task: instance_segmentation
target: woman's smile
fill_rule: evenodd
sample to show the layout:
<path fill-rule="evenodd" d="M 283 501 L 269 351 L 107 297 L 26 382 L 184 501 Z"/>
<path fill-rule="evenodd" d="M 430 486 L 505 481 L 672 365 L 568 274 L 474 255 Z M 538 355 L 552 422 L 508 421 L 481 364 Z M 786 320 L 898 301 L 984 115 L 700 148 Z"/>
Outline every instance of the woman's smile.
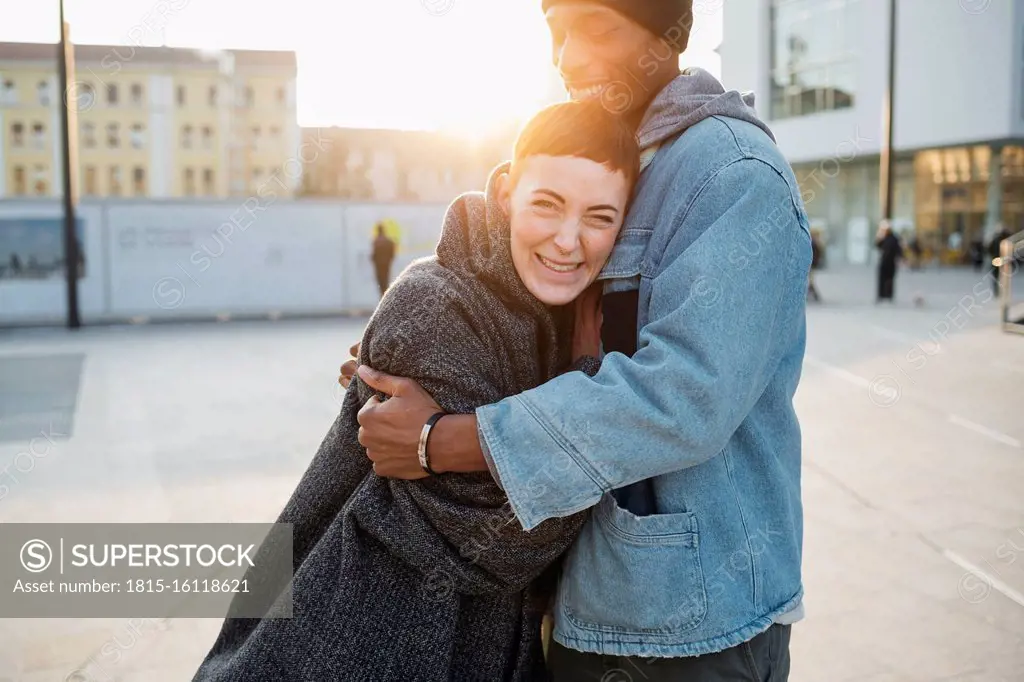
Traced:
<path fill-rule="evenodd" d="M 538 261 L 545 267 L 555 273 L 560 274 L 567 274 L 572 273 L 580 269 L 583 265 L 583 261 L 571 262 L 561 262 L 546 258 L 540 254 L 536 254 Z"/>

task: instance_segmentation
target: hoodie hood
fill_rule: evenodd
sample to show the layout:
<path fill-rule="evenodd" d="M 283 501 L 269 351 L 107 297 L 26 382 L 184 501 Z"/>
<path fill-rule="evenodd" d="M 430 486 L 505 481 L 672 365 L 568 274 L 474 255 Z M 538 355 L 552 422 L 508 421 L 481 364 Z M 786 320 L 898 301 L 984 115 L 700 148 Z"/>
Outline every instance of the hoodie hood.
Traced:
<path fill-rule="evenodd" d="M 436 250 L 437 261 L 449 270 L 480 281 L 509 305 L 517 309 L 524 309 L 539 314 L 548 308 L 530 293 L 516 271 L 512 257 L 510 239 L 510 222 L 498 200 L 498 179 L 509 172 L 511 162 L 504 162 L 491 171 L 484 193 L 472 192 L 458 196 L 448 208 Z"/>
<path fill-rule="evenodd" d="M 702 120 L 714 116 L 724 116 L 749 122 L 759 127 L 775 142 L 774 136 L 766 124 L 759 119 L 754 109 L 754 93 L 740 93 L 734 90 L 726 91 L 721 83 L 710 73 L 700 68 L 687 68 L 658 94 L 651 103 L 640 125 L 637 136 L 646 163 L 653 157 L 653 153 L 664 141 L 681 133 Z"/>

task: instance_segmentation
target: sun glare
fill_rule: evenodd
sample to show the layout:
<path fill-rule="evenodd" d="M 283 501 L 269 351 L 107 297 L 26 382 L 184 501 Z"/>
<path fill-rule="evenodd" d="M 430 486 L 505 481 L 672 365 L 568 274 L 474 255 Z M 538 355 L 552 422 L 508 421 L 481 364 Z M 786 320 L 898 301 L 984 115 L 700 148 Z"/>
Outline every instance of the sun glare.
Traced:
<path fill-rule="evenodd" d="M 445 0 L 399 0 L 400 11 L 391 3 L 340 3 L 324 0 L 325 11 L 345 17 L 314 30 L 299 50 L 300 90 L 300 122 L 309 125 L 330 124 L 332 120 L 345 120 L 347 126 L 416 128 L 442 130 L 474 139 L 520 120 L 559 97 L 549 60 L 546 28 L 538 4 L 518 0 L 490 0 L 486 3 Z"/>
<path fill-rule="evenodd" d="M 125 44 L 142 39 L 145 43 L 217 49 L 230 48 L 296 50 L 298 61 L 298 117 L 300 125 L 437 130 L 462 135 L 468 142 L 521 123 L 541 107 L 566 97 L 550 62 L 549 38 L 538 0 L 291 0 L 287 3 L 259 5 L 239 0 L 170 0 L 166 5 L 174 10 L 155 15 L 149 0 L 65 0 L 74 36 L 79 42 Z M 718 72 L 719 60 L 714 50 L 721 41 L 721 9 L 714 16 L 706 11 L 697 15 L 690 50 L 682 61 Z M 10 26 L 0 27 L 0 39 L 53 40 L 54 9 L 45 4 L 27 5 L 15 37 Z"/>

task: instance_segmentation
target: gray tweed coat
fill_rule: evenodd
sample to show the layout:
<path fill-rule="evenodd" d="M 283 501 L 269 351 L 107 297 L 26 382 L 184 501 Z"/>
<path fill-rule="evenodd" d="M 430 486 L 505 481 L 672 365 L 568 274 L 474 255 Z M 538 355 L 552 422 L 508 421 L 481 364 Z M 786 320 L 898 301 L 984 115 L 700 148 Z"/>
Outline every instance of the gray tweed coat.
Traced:
<path fill-rule="evenodd" d="M 539 632 L 555 566 L 583 523 L 582 515 L 548 521 L 526 533 L 511 513 L 504 494 L 488 474 L 446 474 L 415 481 L 388 480 L 375 475 L 357 439 L 357 411 L 373 392 L 358 380 L 348 389 L 339 415 L 277 522 L 294 524 L 293 618 L 226 619 L 216 642 L 196 674 L 194 682 L 349 681 L 454 682 L 547 680 Z M 392 285 L 364 331 L 360 361 L 375 368 L 417 380 L 448 413 L 464 413 L 535 386 L 570 368 L 566 311 L 547 309 L 526 290 L 511 264 L 508 224 L 493 198 L 493 175 L 487 193 L 462 195 L 449 207 L 435 256 L 410 265 Z M 593 373 L 596 360 L 577 367 Z M 275 550 L 262 547 L 258 558 Z"/>

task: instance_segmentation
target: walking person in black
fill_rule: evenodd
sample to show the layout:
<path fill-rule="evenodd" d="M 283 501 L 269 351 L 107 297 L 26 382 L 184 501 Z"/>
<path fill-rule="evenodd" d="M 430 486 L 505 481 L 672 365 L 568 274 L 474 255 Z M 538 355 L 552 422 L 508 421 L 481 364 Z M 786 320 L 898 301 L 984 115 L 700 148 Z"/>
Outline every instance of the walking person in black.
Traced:
<path fill-rule="evenodd" d="M 375 227 L 376 236 L 373 242 L 371 258 L 374 264 L 376 277 L 381 297 L 386 291 L 390 282 L 390 270 L 395 255 L 396 245 L 385 233 L 383 222 L 378 222 Z"/>
<path fill-rule="evenodd" d="M 892 302 L 894 298 L 894 282 L 898 261 L 904 258 L 903 249 L 898 239 L 893 232 L 888 222 L 883 222 L 876 241 L 876 246 L 881 254 L 878 272 L 878 287 L 876 303 L 885 300 Z"/>
<path fill-rule="evenodd" d="M 817 303 L 821 303 L 821 298 L 815 284 L 814 275 L 814 271 L 820 268 L 821 264 L 821 259 L 823 255 L 821 246 L 816 235 L 812 235 L 811 239 L 812 253 L 812 259 L 811 268 L 808 278 L 808 289 L 807 293 L 809 298 Z"/>

